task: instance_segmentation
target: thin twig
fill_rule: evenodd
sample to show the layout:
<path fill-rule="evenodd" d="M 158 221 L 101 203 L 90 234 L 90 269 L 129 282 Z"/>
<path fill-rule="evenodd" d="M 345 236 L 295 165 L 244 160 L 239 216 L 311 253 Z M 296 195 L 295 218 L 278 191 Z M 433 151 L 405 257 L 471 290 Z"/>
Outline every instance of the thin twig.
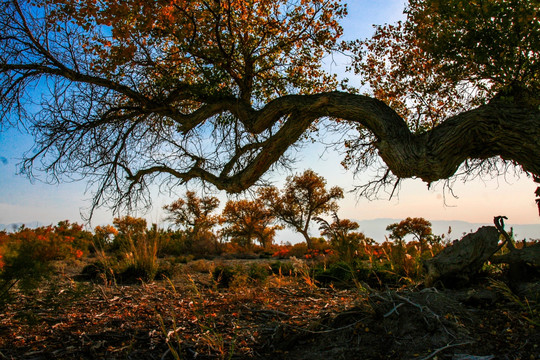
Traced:
<path fill-rule="evenodd" d="M 397 309 L 403 305 L 404 305 L 404 303 L 400 303 L 395 306 L 395 307 L 385 314 L 382 316 L 385 318 L 389 317 L 392 313 L 396 312 L 399 316 L 399 312 L 396 311 L 398 310 Z"/>
<path fill-rule="evenodd" d="M 430 307 L 420 305 L 416 303 L 415 303 L 409 299 L 396 293 L 395 292 L 395 296 L 399 298 L 420 309 L 421 313 L 422 312 L 425 310 L 429 311 L 437 320 L 441 317 L 438 315 L 429 308 Z"/>
<path fill-rule="evenodd" d="M 270 309 L 252 309 L 247 306 L 243 305 L 243 307 L 247 309 L 249 311 L 256 313 L 263 313 L 280 316 L 287 317 L 291 316 L 290 315 L 281 311 Z"/>
<path fill-rule="evenodd" d="M 170 349 L 167 349 L 163 355 L 162 354 L 161 360 L 162 360 L 166 359 L 168 354 L 171 352 Z"/>
<path fill-rule="evenodd" d="M 297 330 L 301 332 L 313 334 L 324 334 L 339 331 L 353 327 L 360 323 L 364 322 L 366 319 L 364 318 L 348 325 L 338 328 L 331 329 L 327 330 L 322 330 L 318 331 L 305 329 L 300 327 L 289 324 L 282 324 L 286 327 L 288 327 Z"/>
<path fill-rule="evenodd" d="M 468 341 L 470 342 L 466 342 L 455 344 L 449 344 L 434 351 L 434 352 L 427 356 L 419 360 L 427 360 L 433 358 L 436 354 L 449 348 L 465 345 L 470 344 L 472 344 L 472 342 Z"/>

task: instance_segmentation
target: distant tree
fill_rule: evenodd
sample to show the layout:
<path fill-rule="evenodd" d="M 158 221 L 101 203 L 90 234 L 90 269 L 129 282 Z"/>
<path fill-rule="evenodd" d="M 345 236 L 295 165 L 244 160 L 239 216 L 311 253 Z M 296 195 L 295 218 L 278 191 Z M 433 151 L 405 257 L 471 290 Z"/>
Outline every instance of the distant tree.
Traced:
<path fill-rule="evenodd" d="M 248 248 L 252 246 L 254 240 L 258 241 L 262 247 L 266 248 L 272 244 L 276 231 L 282 227 L 278 225 L 271 225 L 275 222 L 275 217 L 272 212 L 268 209 L 260 199 L 257 199 L 252 201 L 244 199 L 236 201 L 231 200 L 227 202 L 222 213 L 222 223 L 225 224 L 222 234 L 243 247 Z"/>
<path fill-rule="evenodd" d="M 127 250 L 136 247 L 138 241 L 144 237 L 147 227 L 147 221 L 142 218 L 137 218 L 130 216 L 124 216 L 122 217 L 114 218 L 113 223 L 118 232 L 113 241 L 113 250 Z"/>
<path fill-rule="evenodd" d="M 72 242 L 73 247 L 82 251 L 87 252 L 91 249 L 93 236 L 89 231 L 84 230 L 84 226 L 76 223 L 72 223 L 68 220 L 64 220 L 59 222 L 54 228 L 54 232 L 59 235 L 63 236 L 65 238 L 70 238 Z"/>
<path fill-rule="evenodd" d="M 371 239 L 367 238 L 363 233 L 354 231 L 358 229 L 359 227 L 358 223 L 347 219 L 339 219 L 338 215 L 334 211 L 333 216 L 333 222 L 331 223 L 320 217 L 315 217 L 314 220 L 318 222 L 320 226 L 321 234 L 322 235 L 328 238 L 333 249 L 337 251 L 341 258 L 349 261 L 353 259 L 360 245 L 371 242 Z"/>
<path fill-rule="evenodd" d="M 181 198 L 169 205 L 163 206 L 168 215 L 164 220 L 171 221 L 177 226 L 183 229 L 188 244 L 188 248 L 193 248 L 198 243 L 205 243 L 210 242 L 214 244 L 217 251 L 217 238 L 212 230 L 219 222 L 219 215 L 213 213 L 218 208 L 220 203 L 218 198 L 211 196 L 199 198 L 193 191 L 187 191 L 184 199 Z M 198 244 L 203 248 L 207 247 L 206 244 Z"/>
<path fill-rule="evenodd" d="M 404 246 L 405 242 L 405 236 L 411 235 L 419 242 L 421 254 L 427 250 L 427 243 L 435 241 L 439 238 L 433 235 L 431 226 L 431 222 L 423 218 L 413 218 L 409 217 L 400 222 L 391 224 L 387 226 L 386 230 L 391 232 L 389 237 L 399 245 Z"/>
<path fill-rule="evenodd" d="M 103 251 L 111 246 L 115 238 L 118 234 L 118 230 L 114 226 L 110 225 L 105 225 L 103 226 L 96 226 L 94 229 L 94 244 L 95 250 L 99 251 Z"/>
<path fill-rule="evenodd" d="M 113 223 L 118 231 L 118 235 L 129 237 L 134 237 L 141 234 L 146 230 L 147 226 L 147 221 L 142 218 L 137 218 L 129 216 L 114 218 Z"/>
<path fill-rule="evenodd" d="M 276 187 L 264 187 L 259 190 L 260 197 L 279 221 L 303 235 L 309 249 L 313 249 L 313 244 L 308 232 L 309 226 L 313 217 L 337 211 L 338 207 L 336 200 L 343 198 L 343 189 L 339 187 L 333 187 L 329 190 L 326 189 L 326 181 L 323 177 L 318 175 L 312 170 L 307 170 L 302 174 L 287 178 L 287 182 L 284 189 L 280 192 Z"/>

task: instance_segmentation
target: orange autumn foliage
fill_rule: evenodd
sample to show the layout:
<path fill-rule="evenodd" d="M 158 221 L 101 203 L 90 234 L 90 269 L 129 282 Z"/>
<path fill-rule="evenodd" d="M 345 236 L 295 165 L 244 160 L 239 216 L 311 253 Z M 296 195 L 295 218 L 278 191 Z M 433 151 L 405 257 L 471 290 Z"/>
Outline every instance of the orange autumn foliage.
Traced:
<path fill-rule="evenodd" d="M 345 6 L 334 0 L 312 0 L 308 1 L 272 0 L 185 1 L 171 0 L 146 2 L 137 0 L 119 1 L 107 0 L 97 2 L 93 0 L 44 0 L 36 3 L 54 9 L 49 16 L 50 27 L 57 23 L 74 22 L 86 35 L 82 47 L 89 58 L 93 59 L 91 65 L 92 70 L 118 81 L 134 72 L 145 77 L 139 80 L 149 84 L 167 87 L 173 82 L 199 86 L 209 95 L 230 95 L 231 89 L 236 88 L 244 99 L 249 101 L 266 99 L 286 94 L 290 86 L 309 92 L 329 90 L 336 84 L 335 77 L 324 74 L 320 66 L 321 59 L 342 33 L 338 20 L 346 14 Z M 184 102 L 183 106 L 189 107 L 194 104 L 179 97 L 177 101 Z M 149 94 L 158 89 L 148 89 Z"/>
<path fill-rule="evenodd" d="M 275 220 L 275 216 L 264 205 L 260 199 L 252 200 L 245 200 L 231 201 L 227 202 L 222 213 L 221 223 L 225 225 L 222 231 L 222 235 L 227 238 L 245 248 L 252 248 L 254 239 L 264 248 L 268 247 L 272 244 L 276 231 L 282 226 L 272 224 Z"/>

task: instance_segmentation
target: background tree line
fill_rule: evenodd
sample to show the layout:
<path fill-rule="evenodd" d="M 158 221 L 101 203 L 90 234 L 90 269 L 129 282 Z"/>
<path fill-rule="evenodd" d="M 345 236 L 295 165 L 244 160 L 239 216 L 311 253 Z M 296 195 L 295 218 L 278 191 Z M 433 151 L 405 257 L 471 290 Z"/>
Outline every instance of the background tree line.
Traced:
<path fill-rule="evenodd" d="M 145 219 L 128 216 L 115 218 L 112 225 L 96 226 L 93 232 L 85 231 L 82 226 L 65 221 L 53 226 L 30 229 L 23 227 L 14 233 L 0 232 L 0 277 L 2 281 L 2 291 L 7 292 L 16 284 L 30 288 L 48 277 L 53 270 L 53 263 L 59 261 L 81 261 L 85 259 L 95 259 L 83 271 L 83 276 L 111 278 L 124 281 L 137 279 L 150 280 L 158 276 L 166 276 L 171 269 L 171 263 L 159 259 L 171 258 L 172 262 L 186 262 L 198 258 L 222 256 L 227 257 L 301 258 L 334 262 L 342 261 L 348 264 L 363 260 L 372 263 L 385 257 L 408 276 L 419 273 L 420 259 L 432 256 L 441 249 L 441 237 L 432 235 L 430 222 L 420 218 L 408 218 L 399 223 L 388 225 L 389 239 L 381 245 L 358 231 L 358 223 L 347 219 L 339 219 L 337 200 L 343 196 L 341 188 L 335 187 L 327 190 L 325 179 L 310 170 L 289 178 L 283 190 L 271 186 L 261 188 L 254 199 L 229 200 L 218 215 L 219 200 L 212 196 L 199 197 L 189 190 L 185 196 L 164 207 L 167 214 L 166 221 L 172 225 L 167 229 L 159 228 L 154 223 L 149 227 Z M 288 226 L 310 239 L 298 244 L 274 244 L 275 231 Z M 319 224 L 322 237 L 311 237 L 308 232 L 309 224 L 314 221 Z M 415 240 L 406 244 L 405 237 L 411 233 Z M 322 215 L 332 215 L 331 221 L 325 220 Z M 417 260 L 412 261 L 411 252 Z"/>

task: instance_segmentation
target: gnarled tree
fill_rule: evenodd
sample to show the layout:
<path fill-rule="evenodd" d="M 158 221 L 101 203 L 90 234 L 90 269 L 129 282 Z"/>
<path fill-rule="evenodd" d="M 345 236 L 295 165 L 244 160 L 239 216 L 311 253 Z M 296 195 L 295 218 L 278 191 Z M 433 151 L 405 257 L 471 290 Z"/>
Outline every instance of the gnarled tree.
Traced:
<path fill-rule="evenodd" d="M 28 174 L 38 167 L 57 179 L 66 176 L 90 178 L 97 186 L 93 204 L 130 205 L 136 200 L 148 200 L 147 185 L 155 181 L 172 186 L 198 178 L 228 192 L 240 192 L 253 184 L 324 118 L 339 119 L 343 125 L 358 129 L 358 136 L 347 141 L 350 151 L 347 161 L 360 171 L 379 155 L 389 168 L 383 179 L 417 177 L 429 182 L 453 176 L 460 165 L 471 160 L 482 164 L 493 156 L 519 165 L 527 172 L 540 176 L 539 19 L 536 0 L 466 2 L 461 0 L 410 0 L 405 23 L 380 27 L 372 40 L 342 45 L 344 49 L 358 55 L 353 64 L 373 90 L 371 96 L 336 91 L 338 81 L 321 69 L 322 56 L 336 49 L 342 30 L 338 23 L 347 11 L 338 0 L 167 0 L 148 2 L 102 0 L 2 0 L 0 7 L 0 119 L 4 124 L 17 119 L 30 123 L 37 145 L 23 165 Z"/>

